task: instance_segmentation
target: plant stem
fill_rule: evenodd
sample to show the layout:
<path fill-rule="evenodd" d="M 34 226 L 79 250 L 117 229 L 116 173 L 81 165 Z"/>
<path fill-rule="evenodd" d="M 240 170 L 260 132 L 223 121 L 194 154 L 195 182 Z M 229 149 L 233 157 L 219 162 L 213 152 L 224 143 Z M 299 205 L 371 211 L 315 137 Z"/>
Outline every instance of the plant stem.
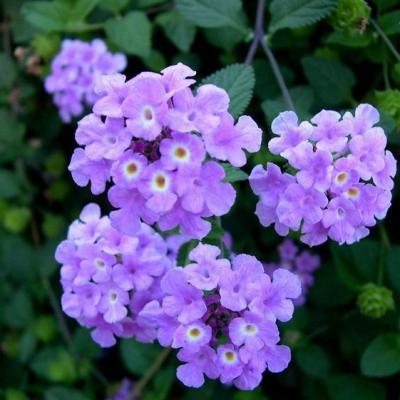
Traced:
<path fill-rule="evenodd" d="M 261 44 L 264 51 L 271 66 L 271 68 L 276 79 L 282 94 L 282 96 L 289 110 L 295 111 L 294 105 L 280 69 L 275 57 L 267 42 L 264 31 L 264 22 L 265 4 L 265 0 L 258 0 L 257 6 L 257 10 L 256 19 L 254 30 L 253 37 L 250 47 L 245 60 L 245 64 L 250 65 L 252 62 L 259 44 Z"/>
<path fill-rule="evenodd" d="M 398 61 L 400 62 L 400 55 L 391 41 L 388 37 L 375 20 L 371 18 L 370 21 L 371 24 L 377 32 L 381 37 L 397 60 Z"/>
<path fill-rule="evenodd" d="M 264 20 L 265 4 L 265 0 L 259 0 L 257 4 L 256 19 L 252 42 L 249 49 L 248 53 L 246 57 L 245 63 L 249 65 L 251 64 L 254 58 L 258 46 L 264 35 Z"/>
<path fill-rule="evenodd" d="M 150 367 L 143 376 L 137 383 L 134 387 L 127 400 L 133 400 L 138 399 L 140 395 L 145 386 L 146 386 L 156 373 L 161 367 L 168 357 L 173 350 L 170 348 L 165 348 L 158 356 Z"/>
<path fill-rule="evenodd" d="M 381 242 L 380 260 L 378 268 L 377 282 L 378 286 L 383 284 L 384 272 L 385 264 L 386 252 L 390 247 L 390 241 L 383 222 L 379 222 L 378 227 L 379 225 L 379 230 Z"/>
<path fill-rule="evenodd" d="M 270 63 L 273 72 L 280 88 L 282 95 L 287 106 L 290 110 L 295 111 L 295 108 L 284 79 L 274 55 L 269 46 L 265 37 L 262 39 L 261 44 L 268 59 Z"/>

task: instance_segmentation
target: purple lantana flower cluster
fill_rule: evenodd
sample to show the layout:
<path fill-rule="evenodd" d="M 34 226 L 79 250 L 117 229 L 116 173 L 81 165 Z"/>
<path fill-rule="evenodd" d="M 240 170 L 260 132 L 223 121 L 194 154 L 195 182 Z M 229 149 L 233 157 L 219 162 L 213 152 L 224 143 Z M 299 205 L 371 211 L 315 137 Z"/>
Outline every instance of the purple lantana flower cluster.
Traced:
<path fill-rule="evenodd" d="M 92 330 L 92 339 L 103 347 L 108 347 L 116 344 L 116 337 L 134 337 L 140 341 L 148 341 L 148 335 L 137 320 L 141 308 L 151 299 L 156 299 L 162 294 L 159 287 L 160 280 L 170 266 L 170 261 L 166 256 L 167 248 L 163 239 L 149 226 L 142 223 L 135 236 L 126 236 L 113 228 L 107 216 L 101 217 L 99 205 L 91 203 L 82 210 L 79 220 L 74 221 L 70 226 L 67 239 L 59 244 L 56 253 L 56 259 L 61 265 L 61 283 L 63 288 L 62 303 L 63 311 L 69 316 L 76 319 L 82 325 Z"/>
<path fill-rule="evenodd" d="M 84 107 L 93 105 L 99 96 L 94 91 L 95 82 L 99 76 L 121 72 L 125 69 L 127 62 L 125 55 L 121 54 L 113 54 L 108 51 L 104 42 L 100 39 L 96 39 L 91 42 L 86 42 L 79 40 L 67 39 L 63 41 L 60 53 L 53 60 L 51 66 L 51 74 L 45 79 L 45 88 L 48 93 L 53 94 L 53 101 L 58 108 L 61 118 L 65 122 L 70 122 L 72 118 L 80 115 L 84 111 Z"/>
<path fill-rule="evenodd" d="M 94 103 L 93 112 L 79 122 L 75 140 L 81 146 L 74 151 L 69 168 L 76 183 L 80 186 L 86 186 L 90 181 L 92 193 L 97 194 L 104 192 L 109 181 L 108 200 L 117 209 L 110 214 L 112 225 L 122 233 L 133 235 L 139 230 L 142 221 L 150 225 L 156 223 L 163 232 L 180 226 L 180 233 L 190 238 L 202 239 L 211 230 L 211 223 L 204 218 L 225 215 L 234 203 L 236 193 L 231 184 L 224 182 L 225 174 L 224 168 L 212 159 L 225 161 L 238 168 L 246 163 L 245 151 L 256 152 L 260 148 L 262 132 L 249 116 L 241 116 L 236 123 L 228 111 L 229 97 L 225 90 L 209 84 L 199 86 L 194 94 L 190 87 L 196 82 L 192 78 L 196 73 L 182 63 L 164 69 L 161 73 L 144 72 L 127 81 L 124 75 L 118 74 L 103 76 L 97 83 L 95 89 L 100 98 Z"/>
<path fill-rule="evenodd" d="M 311 253 L 307 250 L 299 251 L 299 247 L 289 238 L 286 238 L 278 247 L 279 260 L 277 262 L 265 263 L 264 266 L 267 273 L 272 276 L 275 270 L 282 268 L 295 273 L 300 279 L 302 289 L 301 294 L 298 298 L 294 299 L 293 302 L 297 307 L 305 303 L 307 294 L 309 289 L 314 283 L 314 272 L 320 265 L 320 257 Z"/>
<path fill-rule="evenodd" d="M 231 260 L 219 258 L 220 248 L 201 243 L 188 254 L 192 262 L 183 268 L 175 267 L 166 272 L 160 283 L 162 298 L 150 301 L 140 310 L 139 320 L 149 333 L 154 328 L 154 335 L 162 346 L 179 349 L 177 356 L 182 363 L 177 370 L 177 376 L 186 386 L 199 387 L 203 385 L 205 378 L 218 379 L 223 383 L 233 384 L 240 389 L 251 390 L 259 385 L 264 371 L 279 372 L 286 368 L 290 360 L 290 349 L 286 346 L 278 344 L 280 339 L 277 320 L 285 322 L 291 319 L 294 309 L 293 302 L 301 293 L 301 284 L 297 276 L 285 269 L 278 269 L 273 272 L 272 278 L 264 272 L 264 267 L 255 257 L 244 254 L 236 255 Z"/>
<path fill-rule="evenodd" d="M 267 226 L 274 224 L 277 233 L 284 236 L 291 230 L 301 232 L 301 240 L 311 246 L 321 244 L 329 238 L 341 244 L 351 244 L 369 235 L 369 227 L 376 225 L 376 219 L 384 218 L 391 204 L 391 192 L 397 164 L 391 152 L 386 149 L 387 138 L 382 128 L 375 125 L 379 122 L 379 112 L 369 104 L 360 104 L 354 114 L 346 112 L 343 117 L 336 111 L 323 110 L 312 118 L 310 122 L 299 122 L 297 115 L 291 111 L 281 113 L 272 123 L 272 132 L 277 136 L 270 140 L 268 146 L 271 153 L 282 156 L 287 162 L 288 167 L 285 173 L 277 164 L 269 162 L 264 170 L 260 164 L 254 168 L 249 179 L 252 189 L 260 198 L 257 207 L 256 213 L 262 225 Z"/>

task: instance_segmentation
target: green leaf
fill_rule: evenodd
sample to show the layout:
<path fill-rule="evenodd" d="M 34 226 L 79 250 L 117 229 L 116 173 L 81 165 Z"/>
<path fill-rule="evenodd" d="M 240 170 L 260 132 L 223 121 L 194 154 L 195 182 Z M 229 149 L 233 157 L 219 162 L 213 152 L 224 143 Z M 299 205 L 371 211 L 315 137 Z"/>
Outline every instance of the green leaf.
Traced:
<path fill-rule="evenodd" d="M 310 84 L 322 102 L 328 106 L 336 106 L 351 101 L 352 95 L 352 88 L 355 83 L 355 77 L 351 69 L 339 61 L 324 59 L 311 56 L 307 56 L 302 59 L 303 70 Z"/>
<path fill-rule="evenodd" d="M 387 333 L 375 338 L 368 346 L 362 356 L 361 361 L 361 370 L 364 375 L 372 377 L 384 377 L 391 376 L 400 371 L 400 334 L 396 333 Z"/>
<path fill-rule="evenodd" d="M 243 171 L 239 168 L 237 168 L 228 163 L 220 163 L 220 165 L 224 168 L 225 172 L 225 177 L 223 181 L 233 183 L 231 182 L 243 181 L 248 179 L 248 175 Z"/>
<path fill-rule="evenodd" d="M 385 14 L 379 17 L 378 22 L 382 30 L 388 35 L 395 35 L 400 33 L 400 10 L 396 10 Z"/>
<path fill-rule="evenodd" d="M 8 305 L 5 311 L 4 319 L 7 324 L 12 327 L 20 328 L 25 326 L 29 324 L 33 319 L 33 313 L 32 300 L 29 295 L 25 291 L 21 289 L 12 296 Z"/>
<path fill-rule="evenodd" d="M 340 32 L 333 32 L 329 34 L 326 40 L 326 43 L 331 44 L 338 45 L 346 47 L 355 48 L 362 48 L 367 46 L 372 42 L 373 36 L 366 33 L 362 35 L 354 35 L 350 36 Z"/>
<path fill-rule="evenodd" d="M 330 361 L 326 352 L 319 346 L 315 345 L 311 345 L 306 347 L 298 349 L 295 354 L 296 359 L 299 366 L 304 372 L 306 374 L 312 377 L 317 378 L 324 378 L 328 376 L 330 368 Z"/>
<path fill-rule="evenodd" d="M 33 371 L 40 377 L 52 382 L 73 382 L 77 377 L 77 373 L 74 360 L 68 352 L 63 347 L 45 347 L 35 356 L 30 365 Z"/>
<path fill-rule="evenodd" d="M 33 26 L 44 32 L 57 31 L 62 31 L 65 27 L 68 21 L 66 17 L 69 13 L 69 9 L 67 5 L 59 1 L 33 1 L 31 2 L 24 3 L 21 12 L 25 19 Z"/>
<path fill-rule="evenodd" d="M 386 265 L 391 285 L 400 293 L 400 270 L 399 266 L 400 254 L 400 245 L 394 245 L 388 249 L 386 259 Z"/>
<path fill-rule="evenodd" d="M 147 369 L 151 366 L 156 358 L 162 350 L 161 346 L 154 344 L 147 344 L 139 343 L 133 339 L 121 341 L 119 348 L 120 355 L 125 366 L 128 371 L 136 375 L 141 376 L 145 373 Z"/>
<path fill-rule="evenodd" d="M 159 15 L 156 19 L 156 23 L 161 26 L 165 34 L 168 38 L 177 48 L 183 52 L 188 52 L 193 42 L 195 37 L 196 29 L 195 25 L 190 22 L 181 16 L 179 12 L 175 10 L 172 10 Z"/>
<path fill-rule="evenodd" d="M 101 0 L 99 4 L 99 7 L 105 10 L 110 11 L 116 14 L 120 12 L 129 4 L 129 0 Z"/>
<path fill-rule="evenodd" d="M 234 117 L 238 117 L 243 112 L 250 102 L 253 94 L 255 82 L 254 71 L 251 65 L 239 64 L 233 64 L 216 72 L 202 81 L 202 84 L 213 84 L 226 90 L 230 98 L 230 103 L 229 110 Z"/>
<path fill-rule="evenodd" d="M 337 0 L 273 0 L 270 6 L 270 12 L 272 16 L 269 31 L 272 33 L 283 28 L 297 28 L 313 24 L 326 17 L 331 13 L 337 4 Z"/>
<path fill-rule="evenodd" d="M 246 29 L 239 17 L 239 13 L 242 7 L 241 0 L 226 0 L 222 1 L 208 0 L 176 0 L 176 6 L 179 12 L 188 20 L 201 27 L 210 28 L 229 26 L 234 28 L 245 33 Z"/>
<path fill-rule="evenodd" d="M 105 30 L 109 39 L 123 51 L 129 54 L 145 57 L 149 56 L 151 47 L 151 25 L 145 13 L 137 11 L 134 11 L 127 14 L 122 19 L 114 19 L 108 20 L 105 24 Z"/>
<path fill-rule="evenodd" d="M 1 89 L 6 88 L 11 88 L 16 78 L 16 68 L 14 63 L 10 56 L 3 52 L 0 52 L 0 87 Z"/>
<path fill-rule="evenodd" d="M 175 379 L 176 375 L 175 369 L 171 367 L 164 367 L 158 371 L 153 380 L 153 387 L 151 391 L 147 392 L 143 399 L 144 400 L 153 400 L 155 399 L 160 400 L 164 400 L 168 398 L 168 395 Z"/>
<path fill-rule="evenodd" d="M 44 394 L 44 400 L 88 400 L 88 398 L 84 395 L 78 391 L 74 389 L 58 386 L 60 387 L 52 387 L 46 390 Z"/>
<path fill-rule="evenodd" d="M 198 242 L 197 240 L 191 240 L 191 241 L 183 243 L 180 247 L 178 252 L 177 259 L 177 266 L 184 267 L 188 262 L 188 257 L 191 250 L 197 246 Z"/>
<path fill-rule="evenodd" d="M 314 95 L 313 91 L 310 87 L 306 86 L 300 86 L 289 89 L 289 92 L 299 117 L 302 120 L 310 118 L 310 110 L 312 105 L 314 101 Z M 268 99 L 264 101 L 261 105 L 263 111 L 268 122 L 271 123 L 274 118 L 278 116 L 279 113 L 287 110 L 287 105 L 282 96 L 282 94 L 274 99 Z"/>
<path fill-rule="evenodd" d="M 0 198 L 4 199 L 18 196 L 20 192 L 20 188 L 17 180 L 15 174 L 9 171 L 4 169 L 5 170 L 0 170 Z"/>
<path fill-rule="evenodd" d="M 76 22 L 85 20 L 85 19 L 94 9 L 98 3 L 102 1 L 103 0 L 76 0 L 75 2 L 74 0 L 72 7 L 70 7 L 69 18 L 68 16 L 69 22 Z"/>
<path fill-rule="evenodd" d="M 244 33 L 233 28 L 229 27 L 222 27 L 218 28 L 204 28 L 203 31 L 204 34 L 209 43 L 216 47 L 224 49 L 226 52 L 230 52 L 236 46 L 243 41 Z"/>
<path fill-rule="evenodd" d="M 338 374 L 330 377 L 326 380 L 327 390 L 331 400 L 356 400 L 360 399 L 365 400 L 385 400 L 385 388 L 380 384 L 359 376 L 348 374 Z"/>

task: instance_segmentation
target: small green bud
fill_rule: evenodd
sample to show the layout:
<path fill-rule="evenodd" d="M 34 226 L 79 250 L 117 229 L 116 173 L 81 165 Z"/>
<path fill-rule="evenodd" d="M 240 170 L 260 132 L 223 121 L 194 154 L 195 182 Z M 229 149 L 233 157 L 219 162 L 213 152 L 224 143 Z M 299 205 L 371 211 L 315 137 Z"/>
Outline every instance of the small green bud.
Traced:
<path fill-rule="evenodd" d="M 29 209 L 25 207 L 13 207 L 8 209 L 4 216 L 3 224 L 5 228 L 9 231 L 13 233 L 19 233 L 25 230 L 28 224 L 31 217 L 31 213 Z"/>
<path fill-rule="evenodd" d="M 396 89 L 387 89 L 389 90 L 379 91 L 375 91 L 376 101 L 376 106 L 383 112 L 391 116 L 395 119 L 397 125 L 400 126 L 400 90 Z"/>
<path fill-rule="evenodd" d="M 349 35 L 358 35 L 364 33 L 371 13 L 371 9 L 365 0 L 339 0 L 337 7 L 330 18 L 330 22 L 334 29 L 338 32 Z"/>
<path fill-rule="evenodd" d="M 379 286 L 372 283 L 367 283 L 363 288 L 357 299 L 357 304 L 362 314 L 371 318 L 380 318 L 384 316 L 387 312 L 394 309 L 394 302 L 393 298 L 392 291 L 387 288 L 383 286 Z"/>

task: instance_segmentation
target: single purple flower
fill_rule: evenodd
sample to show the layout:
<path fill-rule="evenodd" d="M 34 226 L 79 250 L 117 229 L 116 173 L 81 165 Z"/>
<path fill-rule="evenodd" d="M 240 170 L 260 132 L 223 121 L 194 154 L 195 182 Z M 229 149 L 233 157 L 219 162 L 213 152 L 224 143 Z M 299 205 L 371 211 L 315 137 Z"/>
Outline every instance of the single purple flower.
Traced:
<path fill-rule="evenodd" d="M 174 348 L 181 348 L 183 347 L 189 349 L 194 352 L 200 350 L 201 347 L 209 344 L 212 335 L 212 331 L 211 327 L 207 325 L 200 321 L 196 321 L 186 325 L 180 325 L 175 332 L 173 341 L 171 347 Z"/>
<path fill-rule="evenodd" d="M 311 140 L 317 141 L 316 146 L 317 148 L 331 152 L 340 152 L 345 149 L 350 131 L 350 124 L 348 120 L 341 121 L 341 116 L 337 111 L 323 110 L 311 118 L 311 122 L 316 125 L 313 130 Z"/>
<path fill-rule="evenodd" d="M 291 184 L 285 191 L 278 205 L 276 210 L 279 221 L 294 230 L 299 230 L 302 219 L 307 223 L 315 224 L 321 220 L 323 213 L 322 208 L 326 207 L 328 200 L 324 193 L 320 192 L 313 188 L 305 188 L 298 184 Z"/>
<path fill-rule="evenodd" d="M 143 173 L 147 165 L 147 159 L 142 155 L 135 153 L 131 150 L 127 150 L 129 151 L 125 151 L 121 157 L 113 163 L 111 170 L 111 175 L 114 182 L 117 186 L 128 189 L 133 188 L 137 188 L 140 184 Z"/>
<path fill-rule="evenodd" d="M 177 318 L 183 325 L 194 321 L 202 317 L 205 313 L 207 309 L 202 296 L 202 292 L 192 286 L 187 282 L 185 274 L 182 269 L 173 269 L 168 271 L 161 281 L 161 289 L 165 292 L 165 296 L 162 302 L 162 309 L 166 314 Z"/>
<path fill-rule="evenodd" d="M 225 113 L 221 116 L 221 120 L 217 128 L 203 136 L 207 152 L 213 157 L 219 160 L 228 161 L 235 167 L 240 167 L 246 164 L 247 158 L 244 149 L 252 153 L 259 151 L 261 145 L 262 135 L 262 131 L 251 117 L 247 116 L 241 116 L 235 126 L 233 117 L 229 113 Z"/>
<path fill-rule="evenodd" d="M 135 138 L 142 138 L 146 140 L 153 140 L 160 135 L 167 111 L 166 94 L 165 90 L 160 80 L 150 77 L 143 77 L 134 81 L 129 87 L 129 94 L 122 103 L 122 109 L 123 115 L 127 118 L 126 122 L 127 128 Z"/>
<path fill-rule="evenodd" d="M 363 134 L 371 128 L 377 123 L 378 123 L 380 118 L 378 110 L 369 104 L 361 104 L 357 106 L 354 117 L 350 112 L 346 112 L 342 119 L 350 122 L 350 132 L 353 137 Z"/>
<path fill-rule="evenodd" d="M 205 151 L 203 142 L 199 137 L 193 134 L 187 133 L 172 132 L 171 138 L 166 138 L 162 140 L 160 145 L 161 161 L 164 167 L 169 170 L 190 165 L 198 165 L 202 163 L 205 157 Z"/>
<path fill-rule="evenodd" d="M 235 348 L 232 344 L 226 344 L 224 345 L 220 345 L 217 349 L 217 365 L 219 369 L 220 373 L 220 379 L 222 383 L 230 383 L 234 379 L 241 375 L 243 368 L 243 364 L 240 358 L 238 353 Z"/>
<path fill-rule="evenodd" d="M 279 114 L 273 121 L 271 127 L 273 133 L 279 137 L 271 139 L 268 144 L 269 150 L 274 154 L 281 154 L 285 159 L 289 152 L 287 151 L 292 149 L 301 143 L 309 139 L 313 131 L 313 128 L 311 124 L 307 122 L 302 122 L 298 125 L 298 116 L 292 111 L 287 111 Z"/>

